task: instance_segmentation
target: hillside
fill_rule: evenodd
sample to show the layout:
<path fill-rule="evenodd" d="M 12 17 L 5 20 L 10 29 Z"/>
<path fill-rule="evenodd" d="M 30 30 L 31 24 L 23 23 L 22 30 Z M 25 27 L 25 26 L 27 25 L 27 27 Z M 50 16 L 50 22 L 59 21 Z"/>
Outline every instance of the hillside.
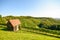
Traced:
<path fill-rule="evenodd" d="M 6 25 L 6 21 L 8 21 L 10 19 L 20 19 L 21 23 L 22 23 L 21 26 L 24 27 L 29 27 L 36 28 L 41 27 L 39 28 L 44 28 L 54 30 L 60 30 L 60 19 L 59 21 L 53 18 L 45 17 L 37 17 L 25 16 L 5 16 L 7 17 L 0 18 L 0 20 L 1 18 L 0 23 L 3 24 L 5 23 Z M 43 26 L 44 27 L 42 27 L 42 26 Z M 53 27 L 52 28 L 52 26 L 53 26 Z"/>
<path fill-rule="evenodd" d="M 59 40 L 60 38 L 60 20 L 55 20 L 54 18 L 44 17 L 38 17 L 24 16 L 6 16 L 4 17 L 0 17 L 0 37 L 1 35 L 0 39 L 3 40 L 9 40 L 7 39 L 12 40 L 27 40 L 25 39 L 30 40 L 41 40 L 39 39 L 44 40 Z M 9 31 L 7 29 L 7 25 L 6 25 L 8 20 L 10 20 L 11 19 L 19 19 L 21 22 L 21 30 L 17 32 Z M 25 29 L 25 30 L 24 31 L 24 29 Z M 26 31 L 26 29 L 27 29 L 27 30 Z M 5 38 L 5 36 L 6 36 L 6 37 Z M 33 37 L 33 38 L 32 39 L 32 37 Z"/>

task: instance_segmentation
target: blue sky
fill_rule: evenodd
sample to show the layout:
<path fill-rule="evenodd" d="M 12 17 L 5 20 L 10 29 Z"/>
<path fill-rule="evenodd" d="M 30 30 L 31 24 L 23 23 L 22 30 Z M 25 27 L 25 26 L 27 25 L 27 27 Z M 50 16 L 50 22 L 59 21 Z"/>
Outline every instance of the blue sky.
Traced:
<path fill-rule="evenodd" d="M 10 15 L 19 16 L 28 16 L 41 17 L 47 17 L 60 18 L 60 0 L 0 0 L 0 14 L 4 16 Z"/>

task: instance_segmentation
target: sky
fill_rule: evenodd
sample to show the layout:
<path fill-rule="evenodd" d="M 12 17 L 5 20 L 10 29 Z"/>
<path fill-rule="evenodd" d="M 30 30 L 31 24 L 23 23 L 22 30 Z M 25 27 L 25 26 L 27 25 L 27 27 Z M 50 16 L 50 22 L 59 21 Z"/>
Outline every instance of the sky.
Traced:
<path fill-rule="evenodd" d="M 5 16 L 11 15 L 16 16 L 27 16 L 40 17 L 49 17 L 56 18 L 60 18 L 60 0 L 0 0 L 0 15 Z"/>

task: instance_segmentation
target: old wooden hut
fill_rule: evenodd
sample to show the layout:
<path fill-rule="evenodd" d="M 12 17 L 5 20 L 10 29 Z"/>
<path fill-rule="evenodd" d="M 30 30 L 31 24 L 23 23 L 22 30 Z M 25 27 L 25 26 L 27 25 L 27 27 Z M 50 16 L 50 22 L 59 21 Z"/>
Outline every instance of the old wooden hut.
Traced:
<path fill-rule="evenodd" d="M 20 23 L 19 19 L 11 19 L 13 20 L 8 20 L 7 25 L 8 30 L 15 31 L 17 31 L 21 29 L 21 21 Z"/>

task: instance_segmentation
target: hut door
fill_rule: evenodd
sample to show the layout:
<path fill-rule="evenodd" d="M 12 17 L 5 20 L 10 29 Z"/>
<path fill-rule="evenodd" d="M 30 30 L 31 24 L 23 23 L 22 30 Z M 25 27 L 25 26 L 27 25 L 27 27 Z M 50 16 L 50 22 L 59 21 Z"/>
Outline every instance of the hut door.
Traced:
<path fill-rule="evenodd" d="M 17 30 L 19 30 L 19 26 L 17 24 L 16 29 Z"/>

